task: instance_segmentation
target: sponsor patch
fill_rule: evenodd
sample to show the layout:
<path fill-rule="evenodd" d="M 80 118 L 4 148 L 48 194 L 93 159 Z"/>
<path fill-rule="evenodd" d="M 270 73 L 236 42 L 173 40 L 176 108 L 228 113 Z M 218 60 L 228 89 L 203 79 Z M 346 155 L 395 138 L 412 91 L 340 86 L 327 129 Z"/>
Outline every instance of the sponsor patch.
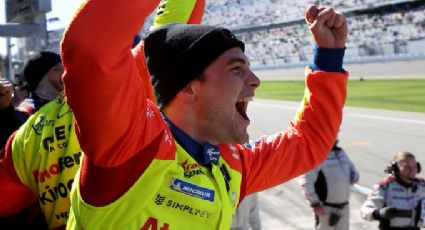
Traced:
<path fill-rule="evenodd" d="M 188 163 L 188 161 L 187 159 L 181 163 L 180 164 L 184 170 L 184 177 L 186 178 L 190 178 L 197 175 L 205 175 L 205 173 L 202 169 L 200 165 L 197 163 Z"/>
<path fill-rule="evenodd" d="M 181 211 L 181 212 L 189 214 L 195 216 L 203 218 L 210 218 L 213 214 L 213 212 L 193 207 L 186 204 L 175 201 L 170 199 L 166 200 L 166 196 L 162 196 L 158 193 L 154 201 L 156 205 L 160 206 L 164 205 L 165 207 L 170 208 Z"/>
<path fill-rule="evenodd" d="M 214 200 L 215 191 L 213 190 L 198 186 L 184 181 L 173 177 L 170 186 L 170 188 L 178 192 L 180 192 L 188 195 L 206 200 L 213 202 Z"/>
<path fill-rule="evenodd" d="M 397 192 L 403 192 L 405 191 L 401 188 L 393 188 L 390 190 Z"/>

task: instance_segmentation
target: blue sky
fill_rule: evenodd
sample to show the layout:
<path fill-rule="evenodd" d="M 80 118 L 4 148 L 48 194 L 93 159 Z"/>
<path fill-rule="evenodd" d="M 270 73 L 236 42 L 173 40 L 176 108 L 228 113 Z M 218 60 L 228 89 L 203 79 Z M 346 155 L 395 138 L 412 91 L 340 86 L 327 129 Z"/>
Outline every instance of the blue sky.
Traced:
<path fill-rule="evenodd" d="M 47 14 L 47 19 L 56 17 L 59 18 L 59 21 L 48 24 L 48 30 L 64 27 L 71 20 L 73 13 L 77 8 L 84 0 L 51 0 L 52 4 L 52 11 Z M 0 24 L 5 23 L 5 0 L 0 0 Z M 5 38 L 0 38 L 0 55 L 5 56 L 6 52 Z"/>

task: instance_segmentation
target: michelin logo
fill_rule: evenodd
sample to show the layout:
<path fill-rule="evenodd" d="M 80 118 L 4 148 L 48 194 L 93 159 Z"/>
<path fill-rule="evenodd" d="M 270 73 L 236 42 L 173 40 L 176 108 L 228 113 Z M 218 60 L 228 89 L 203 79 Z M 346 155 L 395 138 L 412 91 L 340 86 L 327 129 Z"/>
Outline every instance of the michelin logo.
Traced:
<path fill-rule="evenodd" d="M 178 192 L 180 192 L 188 195 L 206 200 L 213 202 L 214 200 L 215 191 L 213 190 L 198 186 L 184 181 L 173 177 L 170 186 L 170 188 Z"/>

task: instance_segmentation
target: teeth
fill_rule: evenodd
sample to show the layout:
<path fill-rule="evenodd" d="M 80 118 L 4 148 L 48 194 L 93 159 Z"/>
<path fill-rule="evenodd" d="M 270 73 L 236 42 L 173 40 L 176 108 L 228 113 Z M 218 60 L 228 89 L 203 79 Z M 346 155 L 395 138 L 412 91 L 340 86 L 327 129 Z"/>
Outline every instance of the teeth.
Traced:
<path fill-rule="evenodd" d="M 253 97 L 245 97 L 240 99 L 237 101 L 240 102 L 246 103 L 253 100 Z"/>

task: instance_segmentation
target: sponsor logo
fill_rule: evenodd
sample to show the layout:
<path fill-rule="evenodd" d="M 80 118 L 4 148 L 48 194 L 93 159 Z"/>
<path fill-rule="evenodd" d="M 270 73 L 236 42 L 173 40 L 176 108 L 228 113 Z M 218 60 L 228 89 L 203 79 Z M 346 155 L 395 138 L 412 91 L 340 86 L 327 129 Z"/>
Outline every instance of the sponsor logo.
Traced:
<path fill-rule="evenodd" d="M 254 141 L 250 140 L 246 143 L 245 142 L 244 146 L 250 149 L 253 149 L 257 144 L 261 143 L 261 139 L 256 140 L 258 141 Z M 266 141 L 267 143 L 271 143 L 275 138 L 276 137 L 268 136 Z"/>
<path fill-rule="evenodd" d="M 66 198 L 67 200 L 73 183 L 73 179 L 70 179 L 68 182 L 64 183 L 59 182 L 56 186 L 52 187 L 48 186 L 50 185 L 45 186 L 46 190 L 39 195 L 39 199 L 42 204 L 45 205 L 48 203 L 52 203 L 56 201 L 61 198 Z"/>
<path fill-rule="evenodd" d="M 68 108 L 65 112 L 61 113 L 61 111 L 58 111 L 57 115 L 57 119 L 59 119 L 67 115 L 68 114 L 72 113 L 72 111 L 68 106 Z"/>
<path fill-rule="evenodd" d="M 166 204 L 166 206 L 174 209 L 177 209 L 183 212 L 196 216 L 203 218 L 207 218 L 207 219 L 211 217 L 213 213 L 205 210 L 197 209 L 199 208 L 194 208 L 188 205 L 177 202 L 172 200 L 168 200 Z"/>
<path fill-rule="evenodd" d="M 147 109 L 146 115 L 147 119 L 150 119 L 155 117 L 154 113 L 150 106 L 148 106 Z"/>
<path fill-rule="evenodd" d="M 229 147 L 232 152 L 232 157 L 236 159 L 239 159 L 239 155 L 236 150 L 237 150 L 235 146 L 231 145 L 229 145 Z"/>
<path fill-rule="evenodd" d="M 58 163 L 55 163 L 49 166 L 47 169 L 43 170 L 36 170 L 32 171 L 33 176 L 36 183 L 43 182 L 53 177 L 52 176 L 52 175 L 56 175 L 61 173 L 65 169 L 74 167 L 76 165 L 80 165 L 80 159 L 82 154 L 83 153 L 79 152 L 70 156 L 58 157 Z"/>
<path fill-rule="evenodd" d="M 155 204 L 160 205 L 162 205 L 164 202 L 166 197 L 165 196 L 161 196 L 159 193 L 155 199 Z"/>
<path fill-rule="evenodd" d="M 36 134 L 37 135 L 41 135 L 42 131 L 45 128 L 43 127 L 49 126 L 54 127 L 55 121 L 56 120 L 47 120 L 44 116 L 40 115 L 38 119 L 32 126 L 33 129 Z"/>
<path fill-rule="evenodd" d="M 215 148 L 211 147 L 209 147 L 206 151 L 206 153 L 208 156 L 211 162 L 217 162 L 218 160 L 219 155 L 219 151 L 216 151 Z"/>
<path fill-rule="evenodd" d="M 165 207 L 175 209 L 188 214 L 202 218 L 206 218 L 206 219 L 210 218 L 213 214 L 212 212 L 205 210 L 204 210 L 197 208 L 192 207 L 186 204 L 180 203 L 170 199 L 168 199 L 165 204 Z M 165 200 L 166 200 L 166 197 L 159 194 L 158 193 L 154 201 L 156 205 L 163 205 Z"/>
<path fill-rule="evenodd" d="M 173 190 L 182 193 L 195 197 L 203 199 L 203 200 L 214 201 L 214 199 L 215 191 L 210 189 L 198 186 L 173 177 L 171 183 L 169 187 Z"/>
<path fill-rule="evenodd" d="M 190 178 L 196 175 L 204 175 L 205 173 L 201 168 L 201 167 L 199 164 L 195 163 L 188 163 L 188 160 L 186 160 L 179 164 L 182 166 L 182 167 L 184 171 L 184 177 L 189 178 Z"/>
<path fill-rule="evenodd" d="M 405 191 L 401 188 L 393 188 L 390 190 L 397 192 L 403 192 Z"/>
<path fill-rule="evenodd" d="M 158 221 L 157 219 L 153 217 L 149 217 L 141 228 L 141 230 L 158 230 Z M 160 230 L 167 230 L 169 229 L 169 225 L 168 223 L 164 223 L 159 229 Z"/>
<path fill-rule="evenodd" d="M 63 212 L 61 213 L 55 215 L 55 216 L 57 220 L 59 220 L 63 219 L 67 220 L 69 216 L 69 212 Z"/>
<path fill-rule="evenodd" d="M 393 199 L 398 200 L 404 200 L 408 201 L 409 200 L 413 198 L 411 197 L 405 197 L 397 196 L 393 196 Z"/>
<path fill-rule="evenodd" d="M 172 143 L 170 136 L 166 130 L 164 137 L 165 142 L 167 142 L 171 147 Z"/>
<path fill-rule="evenodd" d="M 67 147 L 67 137 L 70 134 L 66 135 L 68 128 L 68 134 L 71 129 L 72 125 L 73 124 L 70 124 L 67 129 L 66 126 L 59 126 L 54 128 L 54 133 L 50 136 L 46 137 L 42 140 L 42 144 L 44 149 L 50 152 L 55 151 L 55 148 L 62 149 Z M 55 145 L 52 143 L 57 142 L 60 142 Z"/>

